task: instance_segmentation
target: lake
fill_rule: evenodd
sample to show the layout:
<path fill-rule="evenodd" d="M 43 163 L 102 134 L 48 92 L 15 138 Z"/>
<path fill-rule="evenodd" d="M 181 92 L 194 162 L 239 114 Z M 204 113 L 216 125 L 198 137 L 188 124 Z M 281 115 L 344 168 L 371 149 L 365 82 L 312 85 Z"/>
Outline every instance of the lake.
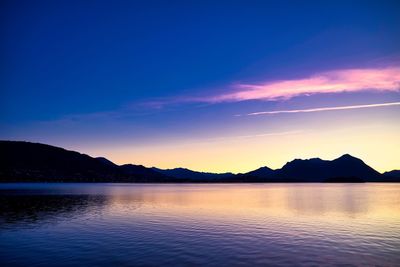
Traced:
<path fill-rule="evenodd" d="M 400 184 L 169 184 L 63 184 L 39 183 L 35 184 L 0 184 L 0 266 L 207 266 L 334 266 L 338 265 L 355 266 L 400 266 Z"/>

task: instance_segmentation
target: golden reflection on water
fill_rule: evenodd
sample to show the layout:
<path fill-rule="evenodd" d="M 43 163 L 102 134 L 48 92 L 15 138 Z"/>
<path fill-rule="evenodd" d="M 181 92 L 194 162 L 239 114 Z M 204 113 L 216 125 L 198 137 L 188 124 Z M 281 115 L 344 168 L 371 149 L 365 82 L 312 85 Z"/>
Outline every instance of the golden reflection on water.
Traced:
<path fill-rule="evenodd" d="M 109 206 L 111 212 L 129 215 L 126 210 L 132 209 L 132 213 L 137 209 L 151 213 L 160 214 L 165 213 L 192 216 L 202 216 L 210 219 L 220 217 L 252 218 L 285 217 L 293 219 L 302 217 L 315 220 L 340 221 L 344 219 L 372 219 L 400 222 L 400 187 L 396 184 L 234 184 L 193 184 L 191 185 L 136 185 L 125 187 L 113 187 L 110 192 L 111 196 Z"/>
<path fill-rule="evenodd" d="M 8 265 L 25 266 L 34 263 L 41 266 L 43 255 L 47 255 L 47 266 L 65 259 L 68 266 L 81 265 L 114 266 L 117 258 L 127 265 L 156 266 L 316 266 L 398 266 L 400 242 L 400 184 L 48 184 L 19 185 L 3 185 L 2 208 L 0 214 L 0 257 Z"/>

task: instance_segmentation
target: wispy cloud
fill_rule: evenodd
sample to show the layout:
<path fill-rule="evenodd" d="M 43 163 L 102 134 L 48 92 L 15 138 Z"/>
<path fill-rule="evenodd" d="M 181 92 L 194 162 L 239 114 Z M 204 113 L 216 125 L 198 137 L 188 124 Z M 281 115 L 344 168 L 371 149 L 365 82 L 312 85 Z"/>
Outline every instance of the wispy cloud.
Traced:
<path fill-rule="evenodd" d="M 369 91 L 400 91 L 400 67 L 388 67 L 384 68 L 354 69 L 338 70 L 320 73 L 314 75 L 306 78 L 291 80 L 283 80 L 252 84 L 240 83 L 231 88 L 233 92 L 224 93 L 217 95 L 202 98 L 192 99 L 201 102 L 215 103 L 224 102 L 236 102 L 250 100 L 270 100 L 289 99 L 297 96 L 314 94 Z"/>
<path fill-rule="evenodd" d="M 243 139 L 260 137 L 273 136 L 277 136 L 288 135 L 297 134 L 303 132 L 303 130 L 296 130 L 294 131 L 275 132 L 261 133 L 262 134 L 245 135 L 241 135 L 237 136 L 223 137 L 214 138 L 206 139 L 209 141 L 217 141 L 231 139 Z"/>
<path fill-rule="evenodd" d="M 76 123 L 97 120 L 108 120 L 110 121 L 133 117 L 150 115 L 159 112 L 165 112 L 165 106 L 170 108 L 184 104 L 194 104 L 209 105 L 228 102 L 234 103 L 249 100 L 261 100 L 272 101 L 285 99 L 289 99 L 296 96 L 326 93 L 352 92 L 371 91 L 379 91 L 400 92 L 400 67 L 386 67 L 382 68 L 354 69 L 337 70 L 328 72 L 319 73 L 307 78 L 291 80 L 278 80 L 254 84 L 242 83 L 227 86 L 217 94 L 197 95 L 184 95 L 165 98 L 159 98 L 141 102 L 134 102 L 114 110 L 101 111 L 83 114 L 74 114 L 65 116 L 55 121 L 63 124 L 70 123 L 74 124 Z M 289 110 L 266 112 L 252 115 L 304 112 L 312 112 L 335 109 L 323 108 L 323 110 Z M 337 109 L 344 109 L 340 107 Z"/>
<path fill-rule="evenodd" d="M 292 130 L 292 131 L 272 132 L 261 133 L 257 134 L 247 135 L 239 135 L 218 137 L 210 138 L 199 140 L 194 143 L 209 143 L 220 142 L 233 141 L 237 141 L 247 139 L 259 138 L 264 137 L 283 136 L 290 135 L 294 135 L 305 132 L 303 131 L 305 130 Z"/>
<path fill-rule="evenodd" d="M 373 104 L 357 105 L 343 106 L 327 107 L 315 108 L 307 109 L 285 110 L 266 111 L 250 113 L 246 114 L 246 115 L 250 116 L 261 115 L 269 115 L 287 113 L 305 113 L 314 112 L 329 111 L 346 110 L 357 109 L 374 108 L 379 107 L 396 106 L 400 106 L 400 102 L 391 102 L 389 103 L 381 103 Z"/>

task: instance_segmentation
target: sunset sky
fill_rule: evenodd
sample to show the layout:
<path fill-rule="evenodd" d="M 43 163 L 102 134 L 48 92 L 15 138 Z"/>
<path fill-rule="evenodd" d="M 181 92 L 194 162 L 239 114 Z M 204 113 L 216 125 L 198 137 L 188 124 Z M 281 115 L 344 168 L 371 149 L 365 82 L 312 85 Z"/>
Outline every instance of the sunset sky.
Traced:
<path fill-rule="evenodd" d="M 312 158 L 333 159 L 347 153 L 360 158 L 380 172 L 400 168 L 400 1 L 139 1 L 7 1 L 0 2 L 0 139 L 34 141 L 62 147 L 95 156 L 104 156 L 118 164 L 129 163 L 165 168 L 184 167 L 201 171 L 224 172 L 246 172 L 262 166 L 278 168 L 294 158 Z"/>

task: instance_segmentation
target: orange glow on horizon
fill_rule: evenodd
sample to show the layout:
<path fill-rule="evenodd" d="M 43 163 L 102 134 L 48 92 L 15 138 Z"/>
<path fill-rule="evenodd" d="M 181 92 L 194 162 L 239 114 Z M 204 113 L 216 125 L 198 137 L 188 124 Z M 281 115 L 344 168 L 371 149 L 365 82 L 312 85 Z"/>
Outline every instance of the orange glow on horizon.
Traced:
<path fill-rule="evenodd" d="M 214 140 L 177 140 L 162 144 L 151 145 L 126 145 L 122 147 L 102 147 L 92 153 L 98 156 L 105 156 L 119 165 L 128 163 L 141 164 L 148 167 L 169 168 L 183 167 L 198 171 L 217 172 L 231 172 L 235 173 L 246 172 L 265 166 L 275 169 L 280 168 L 287 162 L 297 158 L 304 159 L 318 157 L 324 159 L 331 160 L 347 153 L 364 160 L 365 163 L 381 172 L 392 170 L 400 167 L 398 160 L 400 156 L 400 126 L 395 126 L 385 130 L 380 127 L 374 127 L 366 129 L 352 128 L 300 131 L 279 135 L 258 135 L 236 138 L 222 138 Z"/>

